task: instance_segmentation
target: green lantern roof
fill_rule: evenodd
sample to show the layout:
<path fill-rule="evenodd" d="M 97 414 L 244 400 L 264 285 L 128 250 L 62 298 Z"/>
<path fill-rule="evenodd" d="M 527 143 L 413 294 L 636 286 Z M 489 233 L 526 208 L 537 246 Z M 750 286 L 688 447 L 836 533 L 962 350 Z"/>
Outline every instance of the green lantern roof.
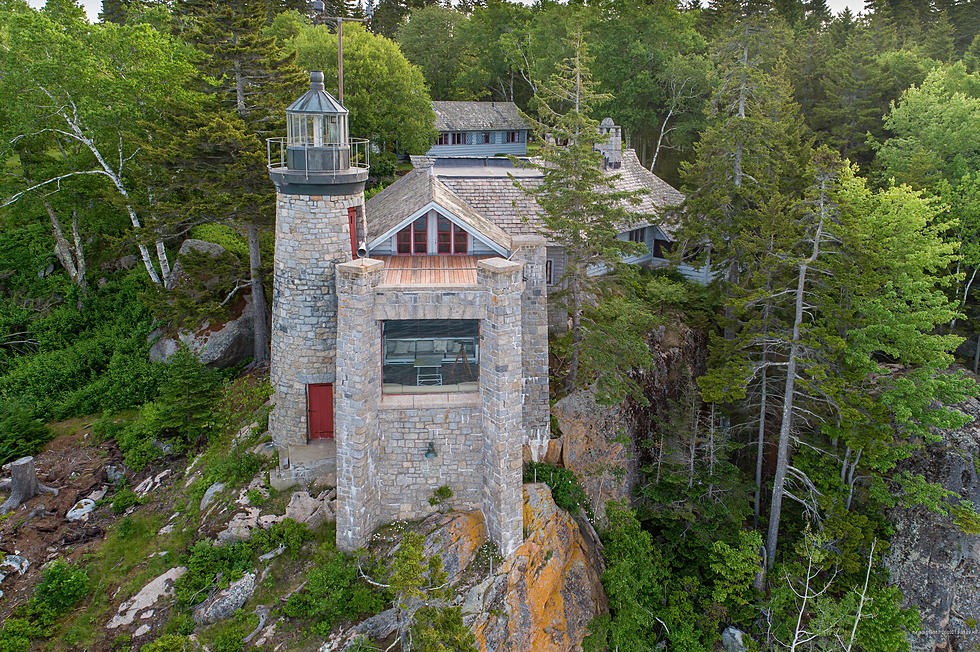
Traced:
<path fill-rule="evenodd" d="M 287 113 L 328 114 L 347 114 L 348 110 L 341 105 L 334 97 L 324 90 L 324 76 L 322 71 L 310 71 L 310 90 L 296 100 L 286 109 Z"/>

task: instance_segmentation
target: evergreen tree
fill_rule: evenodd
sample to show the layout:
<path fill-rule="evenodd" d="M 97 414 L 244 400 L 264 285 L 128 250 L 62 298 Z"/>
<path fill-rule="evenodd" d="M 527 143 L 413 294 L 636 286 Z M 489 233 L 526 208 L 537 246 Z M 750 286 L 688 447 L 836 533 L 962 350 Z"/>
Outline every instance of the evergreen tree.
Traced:
<path fill-rule="evenodd" d="M 260 232 L 272 225 L 275 216 L 274 195 L 264 162 L 265 138 L 280 135 L 284 130 L 284 108 L 302 92 L 304 76 L 294 63 L 295 55 L 281 53 L 273 37 L 263 35 L 272 8 L 268 0 L 229 3 L 212 0 L 184 0 L 174 9 L 178 16 L 176 29 L 204 55 L 199 64 L 203 72 L 215 81 L 209 90 L 220 108 L 198 132 L 197 151 L 203 175 L 197 183 L 210 189 L 204 196 L 211 204 L 214 215 L 242 227 L 248 239 L 252 304 L 255 316 L 254 361 L 259 364 L 267 363 L 269 354 L 268 309 L 263 282 Z"/>
<path fill-rule="evenodd" d="M 639 201 L 639 192 L 616 191 L 614 187 L 616 176 L 603 172 L 603 158 L 596 148 L 606 138 L 598 132 L 598 122 L 591 117 L 592 106 L 603 97 L 596 93 L 589 69 L 590 60 L 582 31 L 577 30 L 569 46 L 574 56 L 563 61 L 550 79 L 539 84 L 535 98 L 539 115 L 532 119 L 536 133 L 543 143 L 539 162 L 530 163 L 542 173 L 541 185 L 526 185 L 516 181 L 516 185 L 535 198 L 540 209 L 539 216 L 549 236 L 565 248 L 568 261 L 563 279 L 564 306 L 569 312 L 572 337 L 564 386 L 566 391 L 573 389 L 578 381 L 581 351 L 586 334 L 583 322 L 583 311 L 587 296 L 595 288 L 596 280 L 588 271 L 615 265 L 626 254 L 637 251 L 637 244 L 620 240 L 615 236 L 637 219 L 626 206 Z"/>

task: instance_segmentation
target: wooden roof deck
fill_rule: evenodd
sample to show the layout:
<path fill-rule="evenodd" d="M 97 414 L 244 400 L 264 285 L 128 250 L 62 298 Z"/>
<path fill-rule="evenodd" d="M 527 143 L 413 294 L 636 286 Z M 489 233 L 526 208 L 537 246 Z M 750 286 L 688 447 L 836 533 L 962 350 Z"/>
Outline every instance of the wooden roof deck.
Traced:
<path fill-rule="evenodd" d="M 385 273 L 383 284 L 388 285 L 472 285 L 477 283 L 477 261 L 488 256 L 456 255 L 420 255 L 414 256 L 402 255 L 400 256 L 377 256 L 385 263 Z"/>

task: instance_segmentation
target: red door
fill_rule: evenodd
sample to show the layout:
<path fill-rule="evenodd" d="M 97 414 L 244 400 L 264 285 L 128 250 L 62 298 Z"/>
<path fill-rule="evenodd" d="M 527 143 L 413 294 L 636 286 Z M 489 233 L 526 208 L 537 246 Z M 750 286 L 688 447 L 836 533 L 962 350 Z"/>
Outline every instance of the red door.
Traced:
<path fill-rule="evenodd" d="M 334 420 L 333 389 L 332 384 L 308 384 L 308 407 L 309 439 L 332 439 L 334 435 Z"/>

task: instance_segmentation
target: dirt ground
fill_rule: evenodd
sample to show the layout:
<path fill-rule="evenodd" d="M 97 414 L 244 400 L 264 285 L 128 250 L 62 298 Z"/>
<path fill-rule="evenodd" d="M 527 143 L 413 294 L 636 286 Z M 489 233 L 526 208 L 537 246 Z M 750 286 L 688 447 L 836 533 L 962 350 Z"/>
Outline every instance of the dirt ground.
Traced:
<path fill-rule="evenodd" d="M 86 521 L 69 522 L 65 516 L 78 500 L 109 484 L 104 469 L 109 464 L 121 465 L 122 456 L 111 441 L 95 444 L 90 427 L 92 421 L 72 420 L 76 423 L 56 423 L 55 431 L 75 430 L 69 434 L 64 434 L 49 442 L 44 451 L 35 456 L 35 465 L 40 483 L 58 489 L 58 495 L 42 494 L 24 503 L 0 521 L 0 551 L 9 555 L 17 554 L 27 558 L 31 565 L 23 576 L 5 568 L 6 577 L 0 585 L 4 594 L 0 601 L 0 621 L 4 620 L 16 606 L 25 602 L 39 578 L 42 565 L 60 556 L 75 561 L 100 545 L 106 528 L 117 519 L 110 509 L 95 509 Z M 29 519 L 29 514 L 42 507 L 46 511 Z"/>

